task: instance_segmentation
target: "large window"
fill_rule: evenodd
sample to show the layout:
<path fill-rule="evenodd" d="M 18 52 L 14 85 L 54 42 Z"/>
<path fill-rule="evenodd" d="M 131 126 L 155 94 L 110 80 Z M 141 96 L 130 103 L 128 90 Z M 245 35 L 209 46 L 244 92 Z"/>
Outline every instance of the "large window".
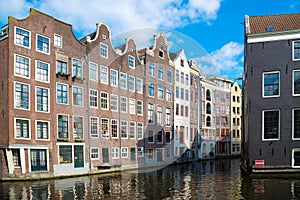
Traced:
<path fill-rule="evenodd" d="M 27 30 L 16 27 L 15 28 L 15 44 L 18 45 L 28 48 L 30 48 L 30 41 L 31 33 L 28 31 Z"/>
<path fill-rule="evenodd" d="M 73 57 L 72 62 L 72 77 L 75 77 L 81 79 L 82 77 L 82 61 L 77 59 L 74 59 Z"/>
<path fill-rule="evenodd" d="M 143 151 L 143 147 L 138 147 L 138 157 L 143 157 L 144 152 Z"/>
<path fill-rule="evenodd" d="M 300 95 L 300 70 L 294 70 L 293 73 L 293 95 Z"/>
<path fill-rule="evenodd" d="M 168 70 L 167 71 L 167 81 L 168 83 L 172 83 L 172 71 Z"/>
<path fill-rule="evenodd" d="M 293 109 L 293 139 L 300 139 L 300 109 Z"/>
<path fill-rule="evenodd" d="M 91 161 L 92 160 L 98 160 L 99 158 L 99 148 L 95 147 L 91 147 L 90 152 Z"/>
<path fill-rule="evenodd" d="M 162 106 L 157 106 L 157 125 L 162 125 L 163 117 L 162 116 L 163 110 Z"/>
<path fill-rule="evenodd" d="M 128 131 L 127 133 L 128 126 L 128 122 L 126 121 L 121 121 L 121 127 L 120 125 L 121 131 L 121 137 L 124 138 L 128 138 Z"/>
<path fill-rule="evenodd" d="M 121 72 L 120 75 L 120 88 L 125 89 L 127 89 L 127 74 Z"/>
<path fill-rule="evenodd" d="M 49 83 L 49 65 L 50 64 L 46 63 L 40 61 L 36 61 L 36 80 Z"/>
<path fill-rule="evenodd" d="M 120 98 L 120 109 L 122 113 L 126 113 L 127 111 L 127 98 L 122 96 Z"/>
<path fill-rule="evenodd" d="M 293 44 L 293 60 L 297 60 L 300 59 L 300 41 L 294 41 Z"/>
<path fill-rule="evenodd" d="M 100 98 L 101 104 L 101 109 L 108 110 L 109 106 L 108 108 L 108 93 L 104 92 L 101 92 L 100 94 L 101 98 L 100 96 L 101 100 Z"/>
<path fill-rule="evenodd" d="M 168 88 L 167 87 L 166 94 L 166 100 L 168 101 L 172 101 L 172 90 Z"/>
<path fill-rule="evenodd" d="M 159 99 L 163 99 L 164 97 L 164 87 L 162 85 L 158 85 L 158 92 L 157 90 L 158 94 L 158 97 Z"/>
<path fill-rule="evenodd" d="M 128 66 L 131 68 L 135 68 L 135 57 L 134 57 L 130 55 L 128 55 Z"/>
<path fill-rule="evenodd" d="M 112 159 L 118 159 L 119 157 L 119 148 L 117 147 L 112 147 Z"/>
<path fill-rule="evenodd" d="M 58 115 L 58 138 L 61 139 L 68 139 L 69 137 L 68 119 L 68 115 Z"/>
<path fill-rule="evenodd" d="M 154 83 L 150 82 L 148 84 L 148 96 L 154 97 Z"/>
<path fill-rule="evenodd" d="M 110 105 L 111 111 L 118 111 L 118 96 L 113 94 L 111 94 L 110 97 L 111 98 Z"/>
<path fill-rule="evenodd" d="M 175 70 L 175 78 L 178 83 L 179 81 L 179 70 Z"/>
<path fill-rule="evenodd" d="M 277 72 L 267 72 L 263 73 L 263 97 L 276 97 L 280 95 L 280 74 L 277 70 Z"/>
<path fill-rule="evenodd" d="M 97 81 L 98 79 L 98 66 L 97 64 L 93 62 L 89 62 L 89 79 L 93 81 Z"/>
<path fill-rule="evenodd" d="M 164 78 L 164 68 L 160 66 L 159 68 L 158 66 L 158 79 L 163 80 Z"/>
<path fill-rule="evenodd" d="M 74 116 L 73 119 L 73 131 L 74 139 L 77 140 L 82 140 L 84 139 L 83 130 L 83 117 L 79 116 Z"/>
<path fill-rule="evenodd" d="M 134 92 L 135 90 L 135 77 L 130 75 L 129 74 L 128 80 L 129 78 L 129 82 L 128 86 L 129 84 L 128 88 L 129 86 L 129 91 L 130 91 Z"/>
<path fill-rule="evenodd" d="M 50 53 L 50 39 L 40 35 L 37 35 L 37 45 L 36 47 L 37 51 L 48 54 Z"/>
<path fill-rule="evenodd" d="M 36 111 L 45 112 L 49 112 L 49 90 L 48 88 L 36 87 Z"/>
<path fill-rule="evenodd" d="M 90 117 L 90 133 L 91 137 L 99 137 L 98 128 L 99 127 L 98 124 L 98 118 L 96 117 Z"/>
<path fill-rule="evenodd" d="M 137 77 L 136 82 L 136 92 L 142 94 L 143 92 L 143 80 L 142 79 L 138 79 Z"/>
<path fill-rule="evenodd" d="M 108 46 L 106 44 L 100 43 L 100 55 L 103 57 L 108 58 Z"/>
<path fill-rule="evenodd" d="M 60 35 L 54 34 L 54 46 L 60 48 L 62 48 L 62 37 Z"/>
<path fill-rule="evenodd" d="M 113 86 L 117 87 L 118 85 L 118 71 L 111 69 L 110 70 L 110 82 L 111 86 Z"/>
<path fill-rule="evenodd" d="M 135 114 L 135 99 L 131 99 L 130 97 L 129 102 L 129 113 L 131 114 Z"/>
<path fill-rule="evenodd" d="M 154 75 L 155 70 L 155 66 L 154 63 L 150 62 L 149 61 L 148 68 L 148 75 L 154 77 L 155 73 Z"/>
<path fill-rule="evenodd" d="M 62 164 L 72 163 L 72 145 L 60 145 L 59 148 L 59 163 Z"/>
<path fill-rule="evenodd" d="M 157 143 L 163 143 L 163 132 L 162 131 L 158 131 L 156 137 Z"/>
<path fill-rule="evenodd" d="M 73 86 L 72 90 L 73 96 L 72 94 L 73 100 L 73 105 L 80 106 L 84 105 L 83 104 L 82 102 L 83 98 L 82 100 L 82 95 L 83 91 L 82 93 L 82 88 L 74 86 Z"/>
<path fill-rule="evenodd" d="M 137 122 L 137 135 L 138 139 L 143 139 L 143 123 L 139 122 Z"/>
<path fill-rule="evenodd" d="M 137 100 L 137 114 L 139 115 L 143 115 L 143 101 Z"/>
<path fill-rule="evenodd" d="M 15 138 L 20 139 L 29 139 L 30 137 L 30 123 L 29 119 L 27 119 L 15 118 Z"/>
<path fill-rule="evenodd" d="M 117 138 L 118 136 L 118 120 L 114 119 L 112 119 L 111 122 L 111 126 L 112 138 Z"/>
<path fill-rule="evenodd" d="M 153 124 L 154 122 L 154 105 L 150 103 L 148 105 L 148 122 L 149 124 Z"/>
<path fill-rule="evenodd" d="M 166 108 L 166 126 L 171 126 L 171 109 L 170 108 Z"/>
<path fill-rule="evenodd" d="M 101 65 L 100 68 L 100 82 L 106 84 L 108 84 L 108 68 L 104 66 Z"/>
<path fill-rule="evenodd" d="M 56 61 L 56 73 L 67 74 L 68 72 L 67 62 L 60 61 Z"/>
<path fill-rule="evenodd" d="M 48 140 L 49 138 L 49 122 L 47 121 L 36 121 L 36 138 L 39 140 Z"/>
<path fill-rule="evenodd" d="M 121 150 L 121 154 L 122 158 L 128 158 L 128 147 L 122 147 Z"/>
<path fill-rule="evenodd" d="M 28 84 L 18 83 L 20 82 L 15 82 L 15 92 L 14 103 L 14 107 L 20 109 L 24 109 L 28 110 L 29 108 L 29 94 L 30 96 L 29 90 L 29 86 Z"/>
<path fill-rule="evenodd" d="M 130 124 L 130 128 L 129 126 L 130 132 L 129 133 L 130 135 L 130 139 L 135 139 L 136 135 L 135 137 L 136 133 L 136 123 L 131 121 Z"/>
<path fill-rule="evenodd" d="M 149 143 L 154 143 L 154 137 L 153 130 L 148 130 L 147 141 Z"/>
<path fill-rule="evenodd" d="M 62 104 L 68 104 L 68 85 L 66 84 L 57 83 L 56 88 L 57 90 L 56 91 L 57 103 Z"/>
<path fill-rule="evenodd" d="M 262 129 L 263 135 L 263 140 L 275 140 L 279 139 L 280 135 L 280 124 L 279 126 L 280 120 L 280 114 L 279 110 L 266 110 L 268 111 L 263 111 L 262 116 L 263 114 L 263 131 Z"/>
<path fill-rule="evenodd" d="M 94 108 L 98 108 L 98 92 L 99 91 L 95 90 L 90 89 L 90 93 L 89 97 L 90 96 L 89 100 L 90 106 Z"/>
<path fill-rule="evenodd" d="M 102 137 L 107 138 L 109 137 L 109 120 L 107 119 L 102 118 L 101 121 L 101 129 Z"/>
<path fill-rule="evenodd" d="M 166 143 L 171 143 L 171 133 L 172 132 L 168 131 L 166 133 Z"/>
<path fill-rule="evenodd" d="M 17 76 L 26 77 L 24 78 L 29 78 L 30 76 L 30 66 L 29 68 L 30 59 L 26 57 L 19 55 L 15 55 L 15 67 L 14 74 Z"/>

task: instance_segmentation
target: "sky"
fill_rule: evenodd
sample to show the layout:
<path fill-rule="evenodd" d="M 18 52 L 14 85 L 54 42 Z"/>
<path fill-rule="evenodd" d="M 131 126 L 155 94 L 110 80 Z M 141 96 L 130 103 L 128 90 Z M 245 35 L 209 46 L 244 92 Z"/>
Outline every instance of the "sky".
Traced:
<path fill-rule="evenodd" d="M 244 32 L 243 28 L 244 16 L 279 14 L 294 13 L 300 12 L 300 0 L 185 0 L 76 0 L 0 0 L 0 25 L 1 27 L 7 24 L 8 15 L 18 19 L 22 19 L 28 16 L 31 7 L 52 16 L 57 19 L 70 24 L 73 26 L 73 31 L 78 39 L 82 38 L 96 30 L 96 24 L 103 21 L 110 29 L 114 47 L 125 43 L 125 38 L 132 37 L 137 44 L 138 48 L 144 48 L 153 44 L 153 36 L 163 32 L 167 38 L 170 53 L 184 49 L 187 58 L 196 60 L 198 66 L 204 75 L 209 76 L 222 76 L 233 80 L 242 77 L 243 69 L 243 48 Z"/>

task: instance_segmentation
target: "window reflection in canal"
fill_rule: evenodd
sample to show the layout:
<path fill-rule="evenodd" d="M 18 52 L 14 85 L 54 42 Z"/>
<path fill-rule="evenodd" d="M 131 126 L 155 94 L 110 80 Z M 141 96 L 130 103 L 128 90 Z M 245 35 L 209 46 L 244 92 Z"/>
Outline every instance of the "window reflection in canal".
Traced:
<path fill-rule="evenodd" d="M 239 159 L 226 160 L 206 161 L 177 165 L 173 165 L 156 171 L 144 172 L 129 171 L 121 173 L 97 175 L 64 179 L 42 181 L 22 182 L 4 182 L 0 183 L 0 199 L 64 199 L 68 200 L 73 199 L 300 199 L 300 180 L 296 179 L 278 178 L 246 178 L 241 176 L 239 168 Z"/>

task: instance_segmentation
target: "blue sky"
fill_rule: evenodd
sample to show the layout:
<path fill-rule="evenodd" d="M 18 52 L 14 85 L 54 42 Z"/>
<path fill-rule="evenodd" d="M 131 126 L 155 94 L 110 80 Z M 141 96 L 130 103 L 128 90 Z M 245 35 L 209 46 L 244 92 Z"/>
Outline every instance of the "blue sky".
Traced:
<path fill-rule="evenodd" d="M 126 37 L 132 37 L 136 42 L 140 48 L 151 45 L 153 35 L 163 31 L 168 39 L 171 52 L 184 49 L 188 59 L 195 59 L 199 67 L 205 75 L 210 76 L 214 75 L 226 77 L 232 79 L 241 77 L 243 69 L 243 23 L 245 15 L 261 15 L 291 13 L 295 13 L 300 12 L 300 0 L 185 0 L 75 0 L 0 0 L 0 26 L 7 24 L 7 17 L 12 16 L 21 19 L 25 17 L 29 14 L 29 8 L 32 7 L 65 22 L 73 25 L 74 32 L 79 39 L 90 33 L 95 31 L 97 22 L 105 22 L 110 28 L 114 46 L 124 43 Z"/>

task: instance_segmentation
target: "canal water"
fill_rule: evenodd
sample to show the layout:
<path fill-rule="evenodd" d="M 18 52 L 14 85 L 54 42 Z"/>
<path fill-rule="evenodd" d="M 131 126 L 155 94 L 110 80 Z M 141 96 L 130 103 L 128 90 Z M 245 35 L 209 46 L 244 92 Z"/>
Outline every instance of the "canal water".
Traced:
<path fill-rule="evenodd" d="M 240 172 L 239 165 L 239 159 L 225 159 L 223 160 L 214 160 L 169 166 L 158 170 L 151 169 L 146 171 L 134 171 L 119 173 L 97 175 L 73 178 L 42 181 L 16 182 L 0 182 L 0 199 L 31 199 L 35 200 L 52 199 L 62 199 L 66 200 L 79 199 L 123 199 L 148 199 L 152 200 L 167 199 L 216 199 L 220 200 L 227 199 L 300 199 L 300 179 L 296 178 L 255 178 L 243 177 Z"/>

